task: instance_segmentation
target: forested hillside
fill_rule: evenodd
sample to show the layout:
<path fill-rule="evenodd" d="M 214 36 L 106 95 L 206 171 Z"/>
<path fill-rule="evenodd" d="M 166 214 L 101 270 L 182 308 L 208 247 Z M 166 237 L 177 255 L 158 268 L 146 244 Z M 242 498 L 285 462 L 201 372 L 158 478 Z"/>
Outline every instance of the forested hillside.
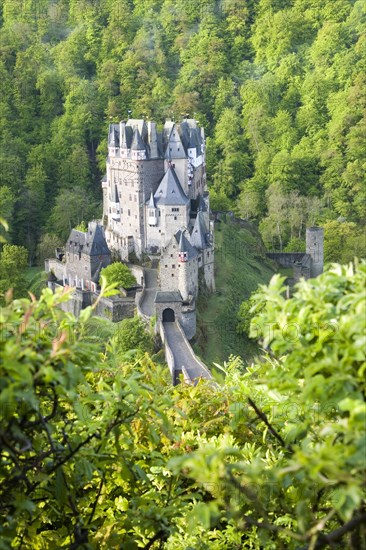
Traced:
<path fill-rule="evenodd" d="M 33 264 L 65 239 L 72 225 L 101 214 L 100 178 L 105 167 L 107 123 L 129 117 L 150 117 L 160 122 L 166 117 L 195 116 L 207 131 L 208 176 L 214 208 L 233 209 L 244 218 L 256 220 L 267 247 L 298 250 L 307 223 L 320 223 L 325 226 L 329 254 L 340 260 L 348 259 L 347 254 L 365 254 L 360 231 L 365 223 L 364 189 L 365 185 L 366 89 L 365 33 L 366 7 L 363 0 L 225 0 L 221 2 L 184 0 L 1 0 L 1 143 L 0 198 L 3 217 L 10 220 L 12 243 L 27 246 Z"/>

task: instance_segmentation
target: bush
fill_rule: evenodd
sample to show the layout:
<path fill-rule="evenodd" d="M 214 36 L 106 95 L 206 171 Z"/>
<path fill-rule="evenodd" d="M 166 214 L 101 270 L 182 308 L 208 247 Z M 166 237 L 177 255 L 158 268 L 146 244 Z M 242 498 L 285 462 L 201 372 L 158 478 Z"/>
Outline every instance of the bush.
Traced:
<path fill-rule="evenodd" d="M 123 319 L 118 325 L 114 339 L 117 346 L 118 351 L 125 352 L 132 350 L 139 350 L 144 352 L 148 352 L 152 351 L 153 345 L 152 336 L 147 332 L 144 322 L 138 317 Z"/>
<path fill-rule="evenodd" d="M 101 276 L 105 277 L 108 285 L 115 284 L 117 287 L 130 288 L 136 285 L 137 283 L 135 278 L 130 271 L 128 267 L 120 262 L 116 262 L 112 264 L 101 270 Z"/>

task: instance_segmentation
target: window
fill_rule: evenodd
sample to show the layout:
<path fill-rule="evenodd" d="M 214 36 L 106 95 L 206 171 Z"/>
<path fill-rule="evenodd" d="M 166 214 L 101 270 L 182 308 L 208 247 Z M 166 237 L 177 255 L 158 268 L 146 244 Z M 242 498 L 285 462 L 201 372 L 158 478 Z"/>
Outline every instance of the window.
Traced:
<path fill-rule="evenodd" d="M 179 208 L 173 207 L 172 210 L 172 212 L 179 212 Z"/>
<path fill-rule="evenodd" d="M 128 209 L 128 216 L 130 216 L 130 209 Z"/>
<path fill-rule="evenodd" d="M 174 277 L 174 273 L 172 273 L 171 276 Z"/>
<path fill-rule="evenodd" d="M 176 266 L 174 265 L 176 264 L 172 264 L 172 267 L 174 270 Z"/>
<path fill-rule="evenodd" d="M 176 221 L 177 220 L 177 216 L 174 216 L 174 220 Z"/>
<path fill-rule="evenodd" d="M 172 254 L 169 256 L 173 257 L 173 254 Z"/>

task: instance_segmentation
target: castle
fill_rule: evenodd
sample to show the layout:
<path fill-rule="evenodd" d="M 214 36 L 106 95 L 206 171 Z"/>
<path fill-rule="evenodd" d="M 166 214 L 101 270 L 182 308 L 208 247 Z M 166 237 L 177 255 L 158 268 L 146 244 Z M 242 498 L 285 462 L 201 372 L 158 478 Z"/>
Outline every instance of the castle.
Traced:
<path fill-rule="evenodd" d="M 66 253 L 59 251 L 56 260 L 48 260 L 46 270 L 54 274 L 55 283 L 72 286 L 84 293 L 96 292 L 100 270 L 111 262 L 111 256 L 123 261 L 148 260 L 159 266 L 155 302 L 155 313 L 163 321 L 163 315 L 168 309 L 173 319 L 178 318 L 189 339 L 195 334 L 195 304 L 200 287 L 204 286 L 209 291 L 215 291 L 213 223 L 210 219 L 209 195 L 206 182 L 205 143 L 204 131 L 194 119 L 185 119 L 178 123 L 168 120 L 160 132 L 154 122 L 137 119 L 132 119 L 109 126 L 106 174 L 102 180 L 103 198 L 103 221 L 90 222 L 87 233 L 72 230 L 66 246 Z"/>

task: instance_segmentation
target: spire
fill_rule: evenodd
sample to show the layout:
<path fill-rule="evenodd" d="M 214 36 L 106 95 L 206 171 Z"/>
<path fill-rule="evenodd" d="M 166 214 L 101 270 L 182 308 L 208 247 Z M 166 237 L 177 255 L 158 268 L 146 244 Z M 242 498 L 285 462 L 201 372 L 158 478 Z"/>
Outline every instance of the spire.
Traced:
<path fill-rule="evenodd" d="M 203 249 L 208 247 L 207 238 L 207 234 L 208 234 L 203 217 L 202 211 L 198 211 L 194 227 L 192 231 L 191 238 L 190 240 L 192 245 L 198 249 Z"/>
<path fill-rule="evenodd" d="M 183 231 L 182 230 L 180 234 L 179 247 L 179 252 L 187 252 L 187 247 L 185 242 L 184 235 Z"/>
<path fill-rule="evenodd" d="M 126 129 L 126 125 L 125 121 L 121 121 L 120 124 L 120 147 L 124 149 L 127 149 Z"/>
<path fill-rule="evenodd" d="M 179 134 L 177 125 L 174 124 L 171 129 L 166 149 L 165 156 L 166 159 L 183 159 L 187 158 L 181 139 Z"/>
<path fill-rule="evenodd" d="M 182 262 L 187 262 L 188 258 L 188 248 L 187 248 L 183 231 L 181 231 L 180 236 L 178 251 L 179 261 Z"/>
<path fill-rule="evenodd" d="M 156 208 L 154 199 L 153 192 L 151 192 L 151 193 L 148 206 L 150 209 L 154 209 Z"/>
<path fill-rule="evenodd" d="M 159 154 L 158 153 L 158 146 L 157 137 L 156 124 L 153 122 L 149 121 L 147 125 L 148 129 L 148 139 L 150 147 L 150 158 L 158 158 Z"/>
<path fill-rule="evenodd" d="M 115 125 L 111 123 L 110 128 L 109 141 L 109 145 L 112 147 L 118 147 L 119 141 L 118 136 L 115 129 Z"/>
<path fill-rule="evenodd" d="M 133 138 L 131 146 L 131 150 L 140 151 L 145 151 L 145 146 L 141 138 L 141 136 L 139 130 L 136 128 L 133 135 Z"/>

